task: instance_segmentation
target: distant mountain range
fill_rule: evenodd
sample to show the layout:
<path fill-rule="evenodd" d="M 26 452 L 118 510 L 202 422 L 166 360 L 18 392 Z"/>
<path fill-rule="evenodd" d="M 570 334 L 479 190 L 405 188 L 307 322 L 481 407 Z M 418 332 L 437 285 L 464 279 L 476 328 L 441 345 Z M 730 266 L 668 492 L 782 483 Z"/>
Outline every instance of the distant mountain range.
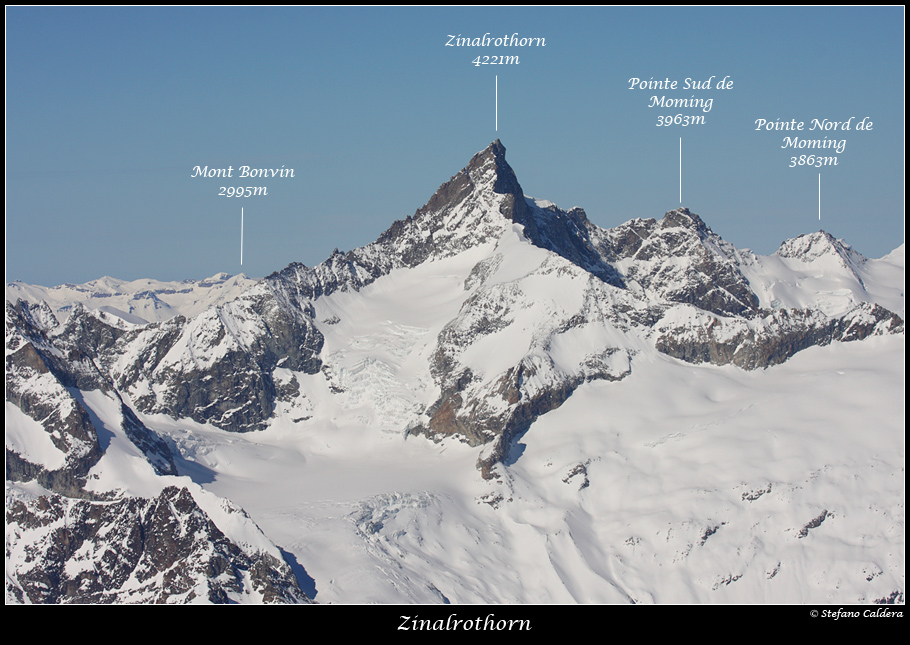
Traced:
<path fill-rule="evenodd" d="M 189 317 L 197 315 L 208 308 L 232 300 L 257 282 L 241 274 L 233 276 L 225 273 L 220 273 L 205 280 L 187 280 L 176 282 L 165 282 L 148 279 L 126 281 L 105 277 L 79 285 L 67 284 L 49 288 L 16 281 L 6 285 L 6 300 L 13 303 L 21 299 L 36 304 L 45 301 L 59 321 L 65 319 L 77 303 L 88 309 L 101 311 L 115 315 L 130 323 L 137 324 L 166 321 L 178 315 Z"/>

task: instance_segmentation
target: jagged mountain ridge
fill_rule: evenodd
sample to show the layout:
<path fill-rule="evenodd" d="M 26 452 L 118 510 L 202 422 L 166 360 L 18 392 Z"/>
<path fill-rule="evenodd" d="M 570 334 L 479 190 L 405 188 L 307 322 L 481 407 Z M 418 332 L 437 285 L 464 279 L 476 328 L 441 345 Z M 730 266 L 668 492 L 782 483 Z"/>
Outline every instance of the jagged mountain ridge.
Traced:
<path fill-rule="evenodd" d="M 553 255 L 541 256 L 540 274 L 556 270 L 587 282 L 584 310 L 565 310 L 560 324 L 544 333 L 551 341 L 573 328 L 604 324 L 636 338 L 575 359 L 576 366 L 556 366 L 541 342 L 528 340 L 528 351 L 497 374 L 478 375 L 457 359 L 459 345 L 472 344 L 508 327 L 508 308 L 524 305 L 520 283 L 535 270 L 510 280 L 511 297 L 504 283 L 488 285 L 489 273 L 502 272 L 502 256 L 494 250 L 471 270 L 473 294 L 463 302 L 460 314 L 440 331 L 435 356 L 428 366 L 440 394 L 422 414 L 406 423 L 411 430 L 432 436 L 453 434 L 475 444 L 507 440 L 543 413 L 561 403 L 581 381 L 614 376 L 616 358 L 644 339 L 663 353 L 692 362 L 736 363 L 747 370 L 778 363 L 804 347 L 902 329 L 902 319 L 882 308 L 856 303 L 836 321 L 810 307 L 786 312 L 763 309 L 742 268 L 748 263 L 737 249 L 717 236 L 699 217 L 683 207 L 668 212 L 662 220 L 635 220 L 608 231 L 593 225 L 579 207 L 567 212 L 526 199 L 498 139 L 441 187 L 415 215 L 395 223 L 373 243 L 344 254 L 337 251 L 314 269 L 297 264 L 271 275 L 236 299 L 192 317 L 136 327 L 118 325 L 77 308 L 54 337 L 88 352 L 117 391 L 127 394 L 138 411 L 184 417 L 236 432 L 266 427 L 280 400 L 305 399 L 295 375 L 276 382 L 276 368 L 309 375 L 325 371 L 323 326 L 315 318 L 314 302 L 337 292 L 356 292 L 398 269 L 408 269 L 499 243 L 503 236 L 512 233 Z M 849 258 L 848 268 L 862 261 L 828 238 L 784 242 L 778 256 L 811 262 L 826 254 Z M 531 372 L 548 382 L 538 397 L 517 385 Z M 468 403 L 464 390 L 470 386 L 480 398 Z M 508 410 L 493 412 L 505 400 Z M 492 317 L 489 310 L 505 303 Z M 206 381 L 206 387 L 186 385 Z"/>
<path fill-rule="evenodd" d="M 309 601 L 277 549 L 259 549 L 234 542 L 220 530 L 187 489 L 169 486 L 155 498 L 127 497 L 104 502 L 68 498 L 55 494 L 29 498 L 23 495 L 7 497 L 7 552 L 27 564 L 16 569 L 13 584 L 7 578 L 7 592 L 16 602 L 45 603 L 179 603 L 208 602 L 305 603 Z M 252 523 L 243 511 L 226 505 L 225 512 L 239 516 L 244 523 Z"/>
<path fill-rule="evenodd" d="M 268 277 L 238 297 L 196 315 L 141 325 L 76 306 L 62 325 L 40 305 L 7 304 L 8 402 L 39 423 L 51 416 L 30 413 L 10 399 L 46 372 L 56 379 L 62 403 L 52 403 L 51 410 L 83 410 L 79 426 L 91 448 L 89 461 L 65 463 L 66 487 L 60 491 L 59 476 L 43 475 L 42 486 L 72 496 L 84 493 L 88 475 L 103 451 L 103 440 L 91 440 L 96 400 L 79 393 L 102 391 L 108 401 L 121 403 L 122 428 L 131 428 L 128 416 L 162 415 L 232 431 L 259 430 L 288 417 L 304 429 L 319 427 L 330 416 L 437 440 L 452 436 L 482 449 L 477 462 L 484 478 L 502 477 L 511 446 L 537 419 L 560 406 L 582 383 L 623 381 L 632 373 L 635 356 L 656 351 L 691 363 L 735 364 L 750 370 L 780 363 L 806 347 L 903 331 L 902 317 L 875 302 L 860 278 L 862 260 L 853 256 L 845 266 L 859 286 L 820 307 L 794 284 L 789 302 L 758 278 L 770 260 L 733 248 L 686 208 L 670 211 L 660 220 L 636 220 L 606 231 L 593 225 L 581 209 L 565 210 L 525 197 L 498 141 L 477 155 L 414 215 L 393 224 L 376 242 L 347 253 L 337 252 L 312 270 L 297 263 Z M 824 235 L 803 254 L 799 244 L 783 244 L 779 262 L 794 275 L 816 265 L 836 241 Z M 408 307 L 380 310 L 390 318 L 378 333 L 358 301 L 396 290 Z M 22 481 L 35 478 L 36 466 L 57 473 L 8 448 L 7 478 Z M 129 437 L 152 467 L 161 448 Z M 417 290 L 430 279 L 440 282 L 440 289 Z M 68 460 L 75 449 L 61 448 Z M 434 304 L 444 291 L 446 303 Z"/>

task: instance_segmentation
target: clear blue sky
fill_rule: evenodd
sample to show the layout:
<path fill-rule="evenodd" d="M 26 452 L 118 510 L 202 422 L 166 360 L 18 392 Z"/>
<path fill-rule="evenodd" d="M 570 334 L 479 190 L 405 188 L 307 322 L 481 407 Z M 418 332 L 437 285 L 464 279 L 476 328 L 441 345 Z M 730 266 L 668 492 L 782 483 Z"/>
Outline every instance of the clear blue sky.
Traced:
<path fill-rule="evenodd" d="M 608 228 L 635 217 L 659 217 L 679 204 L 679 138 L 683 139 L 683 201 L 725 239 L 760 253 L 772 253 L 783 239 L 824 228 L 870 258 L 882 256 L 904 241 L 904 7 L 866 8 L 70 8 L 14 7 L 6 10 L 6 223 L 7 279 L 49 285 L 113 276 L 118 278 L 199 279 L 222 271 L 260 277 L 296 261 L 317 265 L 335 249 L 348 250 L 372 241 L 394 221 L 412 214 L 477 152 L 499 137 L 526 193 L 568 208 L 581 205 L 595 223 Z M 821 134 L 848 140 L 835 168 L 788 168 L 792 152 L 779 148 L 786 133 L 817 139 L 818 133 L 755 132 L 755 119 L 840 120 L 871 118 L 873 130 Z M 189 177 L 195 165 L 295 168 L 295 179 L 222 181 Z M 546 47 L 516 50 L 446 47 L 447 35 L 480 36 L 486 33 L 546 37 Z M 732 89 L 697 92 L 628 90 L 630 77 L 704 80 L 731 76 Z M 688 98 L 713 98 L 712 110 L 648 108 L 649 97 Z M 223 184 L 267 186 L 268 196 L 232 200 L 217 195 Z M 660 113 L 704 115 L 705 124 L 665 127 L 654 125 Z M 504 53 L 520 55 L 520 64 L 474 67 L 471 58 Z M 240 207 L 244 207 L 244 266 L 240 265 Z M 499 75 L 498 132 L 495 128 L 494 84 Z M 822 222 L 818 221 L 818 173 L 822 174 Z"/>

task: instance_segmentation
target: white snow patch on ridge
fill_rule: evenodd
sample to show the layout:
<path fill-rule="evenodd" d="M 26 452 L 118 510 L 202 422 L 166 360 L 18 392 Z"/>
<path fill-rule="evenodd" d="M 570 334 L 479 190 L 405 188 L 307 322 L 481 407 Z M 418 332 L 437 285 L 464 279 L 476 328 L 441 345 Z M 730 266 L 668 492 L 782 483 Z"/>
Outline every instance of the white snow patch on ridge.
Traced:
<path fill-rule="evenodd" d="M 51 437 L 39 423 L 26 415 L 14 404 L 7 401 L 5 407 L 5 441 L 7 449 L 17 453 L 26 460 L 34 464 L 41 466 L 50 471 L 61 468 L 65 464 L 66 456 L 53 442 Z"/>

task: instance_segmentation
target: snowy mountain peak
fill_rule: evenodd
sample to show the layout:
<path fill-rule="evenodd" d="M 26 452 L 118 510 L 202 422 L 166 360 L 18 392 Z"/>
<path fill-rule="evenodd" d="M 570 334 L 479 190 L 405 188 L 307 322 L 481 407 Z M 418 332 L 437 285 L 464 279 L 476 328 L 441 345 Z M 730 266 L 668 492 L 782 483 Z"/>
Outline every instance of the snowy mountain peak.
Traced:
<path fill-rule="evenodd" d="M 505 156 L 506 148 L 498 138 L 479 155 L 483 158 L 491 160 L 495 168 L 495 182 L 493 188 L 494 192 L 506 196 L 506 202 L 500 212 L 508 219 L 517 220 L 527 213 L 523 192 L 515 174 L 510 165 L 506 161 Z"/>
<path fill-rule="evenodd" d="M 810 262 L 816 259 L 827 256 L 837 256 L 843 258 L 849 257 L 856 254 L 849 245 L 835 238 L 827 232 L 821 230 L 815 233 L 801 235 L 783 242 L 776 252 L 777 256 L 784 258 L 792 258 L 801 260 L 805 262 Z"/>
<path fill-rule="evenodd" d="M 862 283 L 861 271 L 867 259 L 842 240 L 838 240 L 828 233 L 820 230 L 816 233 L 805 234 L 786 241 L 782 244 L 775 254 L 786 263 L 792 263 L 796 261 L 798 265 L 811 265 L 818 270 L 835 271 L 845 270 Z"/>
<path fill-rule="evenodd" d="M 315 298 L 338 291 L 356 291 L 398 268 L 413 268 L 429 260 L 452 257 L 472 248 L 495 243 L 510 226 L 510 220 L 519 222 L 528 216 L 529 209 L 514 172 L 505 160 L 505 147 L 497 140 L 472 157 L 467 166 L 440 186 L 427 202 L 411 216 L 396 221 L 372 243 L 345 253 L 335 249 L 329 258 L 312 269 L 296 262 L 266 278 L 272 289 L 280 291 L 289 289 L 308 298 Z"/>
<path fill-rule="evenodd" d="M 810 260 L 835 251 L 834 247 L 837 243 L 832 234 L 820 230 L 816 233 L 809 233 L 783 241 L 775 253 L 778 257 L 787 258 L 796 258 L 806 260 Z"/>
<path fill-rule="evenodd" d="M 418 221 L 442 218 L 445 227 L 450 229 L 452 224 L 462 225 L 476 222 L 477 215 L 491 215 L 500 214 L 507 220 L 515 220 L 527 212 L 522 190 L 514 172 L 505 159 L 505 146 L 497 139 L 482 151 L 474 155 L 466 167 L 442 185 L 424 206 L 418 210 L 413 219 Z"/>
<path fill-rule="evenodd" d="M 701 234 L 706 234 L 710 232 L 710 229 L 698 215 L 691 212 L 686 206 L 666 212 L 664 217 L 659 224 L 662 229 L 679 227 L 693 230 Z"/>

